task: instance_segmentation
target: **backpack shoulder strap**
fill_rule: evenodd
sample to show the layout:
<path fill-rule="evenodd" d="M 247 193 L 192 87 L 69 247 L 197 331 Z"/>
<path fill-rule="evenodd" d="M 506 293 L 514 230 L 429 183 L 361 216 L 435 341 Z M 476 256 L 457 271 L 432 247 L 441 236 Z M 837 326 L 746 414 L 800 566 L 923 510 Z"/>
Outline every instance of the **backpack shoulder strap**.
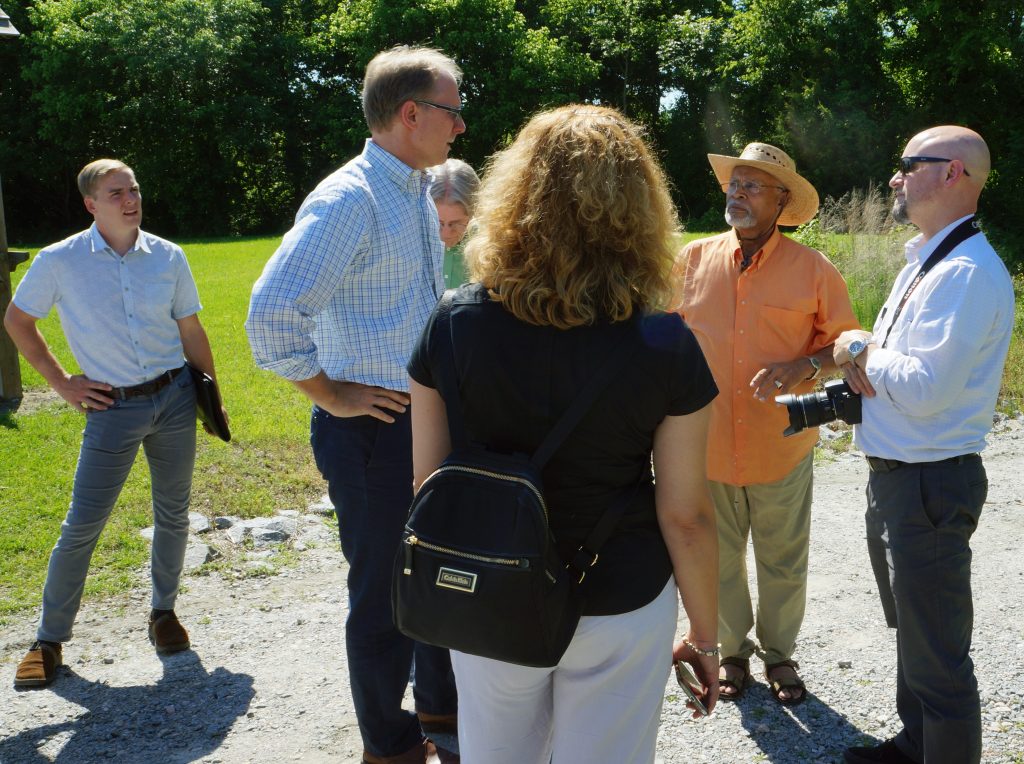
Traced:
<path fill-rule="evenodd" d="M 436 323 L 438 330 L 435 334 L 435 338 L 441 345 L 441 354 L 439 368 L 438 391 L 445 403 L 450 438 L 453 449 L 468 446 L 456 373 L 456 363 L 454 350 L 453 326 L 451 316 L 454 299 L 455 289 L 445 291 L 439 302 Z"/>

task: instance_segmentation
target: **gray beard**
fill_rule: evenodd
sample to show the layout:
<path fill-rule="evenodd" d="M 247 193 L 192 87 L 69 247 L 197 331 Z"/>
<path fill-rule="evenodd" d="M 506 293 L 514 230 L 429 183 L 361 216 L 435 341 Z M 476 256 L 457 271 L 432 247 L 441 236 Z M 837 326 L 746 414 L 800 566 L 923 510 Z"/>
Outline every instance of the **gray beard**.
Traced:
<path fill-rule="evenodd" d="M 739 214 L 727 209 L 725 213 L 725 220 L 730 227 L 737 228 L 751 228 L 756 225 L 756 221 L 750 213 L 746 212 Z"/>
<path fill-rule="evenodd" d="M 894 220 L 900 224 L 907 224 L 911 223 L 908 214 L 906 200 L 894 200 L 893 208 L 891 213 Z"/>

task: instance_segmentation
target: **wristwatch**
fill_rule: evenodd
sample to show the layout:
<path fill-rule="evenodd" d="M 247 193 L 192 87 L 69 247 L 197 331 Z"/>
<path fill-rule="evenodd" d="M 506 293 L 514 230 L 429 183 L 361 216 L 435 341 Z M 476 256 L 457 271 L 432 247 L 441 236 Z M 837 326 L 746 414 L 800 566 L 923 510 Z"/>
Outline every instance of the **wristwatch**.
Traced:
<path fill-rule="evenodd" d="M 856 363 L 856 359 L 860 354 L 864 352 L 868 344 L 861 340 L 854 340 L 848 347 L 848 354 L 850 361 Z"/>
<path fill-rule="evenodd" d="M 811 375 L 805 378 L 806 381 L 816 380 L 820 375 L 822 371 L 822 365 L 819 359 L 813 356 L 808 356 L 807 359 L 813 367 L 813 371 Z"/>

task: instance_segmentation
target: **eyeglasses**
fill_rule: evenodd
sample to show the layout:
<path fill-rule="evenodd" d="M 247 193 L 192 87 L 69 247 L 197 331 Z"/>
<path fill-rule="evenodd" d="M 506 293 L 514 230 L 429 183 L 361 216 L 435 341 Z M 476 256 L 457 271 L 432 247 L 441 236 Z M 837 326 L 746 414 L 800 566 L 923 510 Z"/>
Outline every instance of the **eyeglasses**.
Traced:
<path fill-rule="evenodd" d="M 948 158 L 929 156 L 910 156 L 900 158 L 898 168 L 898 172 L 903 175 L 909 175 L 913 170 L 915 165 L 921 163 L 935 163 L 950 162 L 955 160 Z M 964 167 L 963 174 L 970 177 L 969 172 Z"/>
<path fill-rule="evenodd" d="M 414 103 L 431 107 L 449 113 L 454 121 L 462 118 L 462 111 L 465 105 L 464 103 L 458 107 L 449 106 L 422 99 L 413 99 Z"/>
<path fill-rule="evenodd" d="M 784 191 L 788 191 L 785 187 L 760 183 L 755 181 L 740 181 L 733 180 L 728 182 L 722 182 L 720 185 L 723 192 L 735 194 L 738 190 L 742 190 L 745 195 L 752 196 L 757 196 L 766 188 L 775 188 Z"/>

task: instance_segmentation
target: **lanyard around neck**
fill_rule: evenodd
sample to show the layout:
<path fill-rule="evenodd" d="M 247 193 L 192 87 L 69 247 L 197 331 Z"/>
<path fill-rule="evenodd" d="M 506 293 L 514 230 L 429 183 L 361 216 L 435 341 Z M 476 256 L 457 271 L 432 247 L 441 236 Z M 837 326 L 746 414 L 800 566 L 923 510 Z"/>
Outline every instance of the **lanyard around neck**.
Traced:
<path fill-rule="evenodd" d="M 886 347 L 889 336 L 912 293 L 931 269 L 936 265 L 954 249 L 969 238 L 981 232 L 973 215 L 957 226 L 945 236 L 921 267 L 905 291 L 894 313 L 881 347 Z"/>

